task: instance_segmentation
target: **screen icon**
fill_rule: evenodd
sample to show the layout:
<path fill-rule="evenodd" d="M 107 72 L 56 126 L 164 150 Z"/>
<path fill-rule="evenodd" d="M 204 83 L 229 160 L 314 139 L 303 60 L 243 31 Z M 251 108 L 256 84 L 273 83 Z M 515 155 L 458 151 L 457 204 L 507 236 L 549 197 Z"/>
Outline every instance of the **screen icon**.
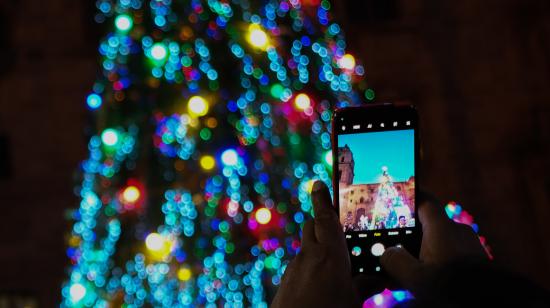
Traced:
<path fill-rule="evenodd" d="M 361 253 L 361 248 L 357 246 L 356 246 L 354 247 L 353 247 L 352 251 L 352 255 L 355 256 L 359 256 Z"/>
<path fill-rule="evenodd" d="M 393 122 L 393 126 L 396 127 L 398 124 L 398 122 Z"/>
<path fill-rule="evenodd" d="M 380 127 L 385 127 L 383 122 L 382 124 L 381 122 Z"/>
<path fill-rule="evenodd" d="M 353 129 L 360 129 L 360 125 L 355 125 L 354 124 Z"/>
<path fill-rule="evenodd" d="M 368 124 L 367 128 L 372 128 L 372 124 Z"/>
<path fill-rule="evenodd" d="M 380 243 L 376 243 L 371 247 L 371 251 L 372 255 L 377 256 L 377 257 L 382 255 L 384 253 L 385 249 L 384 245 Z"/>
<path fill-rule="evenodd" d="M 346 127 L 344 126 L 342 126 L 342 131 L 345 131 Z"/>
<path fill-rule="evenodd" d="M 411 122 L 412 121 L 406 121 L 406 125 L 409 126 L 410 126 Z"/>

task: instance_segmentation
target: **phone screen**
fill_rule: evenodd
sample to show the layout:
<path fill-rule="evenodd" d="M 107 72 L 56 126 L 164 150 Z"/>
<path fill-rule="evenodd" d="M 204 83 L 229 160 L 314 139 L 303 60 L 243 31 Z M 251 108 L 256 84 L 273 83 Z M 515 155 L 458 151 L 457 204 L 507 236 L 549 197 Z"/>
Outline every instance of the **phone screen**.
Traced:
<path fill-rule="evenodd" d="M 359 116 L 360 110 L 356 110 L 354 114 L 335 122 L 337 154 L 337 171 L 335 181 L 338 185 L 337 196 L 340 222 L 345 234 L 352 263 L 352 269 L 355 273 L 376 272 L 381 271 L 378 259 L 387 247 L 399 245 L 404 246 L 413 254 L 417 253 L 419 231 L 416 210 L 416 142 L 416 119 L 413 113 L 393 113 L 388 111 L 379 116 L 373 113 L 363 117 Z"/>

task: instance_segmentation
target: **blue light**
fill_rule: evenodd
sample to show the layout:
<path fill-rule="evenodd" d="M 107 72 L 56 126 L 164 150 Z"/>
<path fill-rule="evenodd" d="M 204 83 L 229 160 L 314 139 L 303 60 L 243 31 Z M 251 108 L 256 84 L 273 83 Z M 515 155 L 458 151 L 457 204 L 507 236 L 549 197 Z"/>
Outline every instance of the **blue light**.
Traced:
<path fill-rule="evenodd" d="M 94 93 L 91 94 L 87 96 L 87 104 L 90 109 L 95 109 L 99 108 L 102 104 L 102 98 L 98 95 Z"/>
<path fill-rule="evenodd" d="M 404 301 L 407 297 L 407 295 L 406 291 L 401 291 L 401 290 L 399 291 L 393 291 L 393 297 L 394 297 L 396 301 L 400 302 Z"/>

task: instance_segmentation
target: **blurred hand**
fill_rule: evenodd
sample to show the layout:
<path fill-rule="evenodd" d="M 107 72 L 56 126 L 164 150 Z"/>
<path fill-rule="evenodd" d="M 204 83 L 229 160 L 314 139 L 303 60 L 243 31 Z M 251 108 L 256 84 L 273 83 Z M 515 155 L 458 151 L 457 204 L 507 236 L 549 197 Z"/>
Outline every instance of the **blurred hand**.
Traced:
<path fill-rule="evenodd" d="M 381 257 L 381 264 L 389 275 L 401 286 L 409 290 L 419 298 L 431 288 L 426 286 L 433 274 L 446 265 L 459 260 L 487 260 L 487 256 L 480 242 L 478 237 L 470 226 L 453 222 L 446 215 L 443 208 L 430 202 L 426 201 L 421 203 L 418 209 L 419 213 L 419 218 L 422 224 L 423 235 L 419 259 L 415 258 L 403 248 L 393 247 L 387 249 Z"/>
<path fill-rule="evenodd" d="M 314 212 L 314 220 L 307 221 L 303 228 L 301 250 L 288 266 L 282 279 L 280 287 L 272 303 L 272 307 L 360 307 L 360 302 L 352 281 L 350 260 L 346 245 L 345 238 L 336 213 L 333 207 L 329 190 L 323 182 L 317 181 L 313 186 L 311 194 Z"/>

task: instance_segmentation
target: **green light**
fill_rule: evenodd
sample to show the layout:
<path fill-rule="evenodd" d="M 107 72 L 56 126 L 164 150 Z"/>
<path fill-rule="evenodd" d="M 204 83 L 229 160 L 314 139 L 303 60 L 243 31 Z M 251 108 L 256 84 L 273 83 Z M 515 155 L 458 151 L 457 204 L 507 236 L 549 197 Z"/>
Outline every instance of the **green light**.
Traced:
<path fill-rule="evenodd" d="M 150 51 L 151 55 L 152 58 L 157 61 L 161 61 L 165 59 L 167 55 L 167 51 L 166 46 L 162 43 L 155 43 L 152 47 Z"/>
<path fill-rule="evenodd" d="M 202 139 L 206 141 L 210 139 L 212 134 L 210 130 L 211 129 L 206 128 L 202 128 L 199 134 L 201 138 Z"/>
<path fill-rule="evenodd" d="M 221 232 L 224 233 L 228 232 L 229 230 L 229 223 L 226 221 L 224 221 L 220 223 L 218 227 Z"/>
<path fill-rule="evenodd" d="M 277 212 L 281 214 L 284 214 L 287 210 L 287 205 L 284 203 L 279 203 L 277 206 Z"/>
<path fill-rule="evenodd" d="M 270 91 L 271 95 L 276 98 L 280 98 L 283 93 L 284 89 L 285 88 L 281 85 L 279 84 L 275 84 L 271 87 Z"/>
<path fill-rule="evenodd" d="M 131 17 L 125 14 L 124 14 L 117 16 L 115 20 L 115 25 L 118 30 L 124 32 L 128 31 L 132 28 L 133 24 L 133 21 Z"/>
<path fill-rule="evenodd" d="M 365 92 L 365 97 L 369 100 L 373 100 L 375 98 L 375 94 L 374 90 L 373 90 L 369 88 Z"/>
<path fill-rule="evenodd" d="M 235 250 L 235 245 L 232 243 L 227 243 L 226 247 L 225 248 L 226 253 L 230 254 L 234 252 Z"/>
<path fill-rule="evenodd" d="M 109 129 L 104 130 L 101 136 L 101 139 L 103 143 L 107 146 L 111 147 L 116 145 L 118 143 L 119 139 L 119 133 L 114 129 L 109 128 Z"/>

